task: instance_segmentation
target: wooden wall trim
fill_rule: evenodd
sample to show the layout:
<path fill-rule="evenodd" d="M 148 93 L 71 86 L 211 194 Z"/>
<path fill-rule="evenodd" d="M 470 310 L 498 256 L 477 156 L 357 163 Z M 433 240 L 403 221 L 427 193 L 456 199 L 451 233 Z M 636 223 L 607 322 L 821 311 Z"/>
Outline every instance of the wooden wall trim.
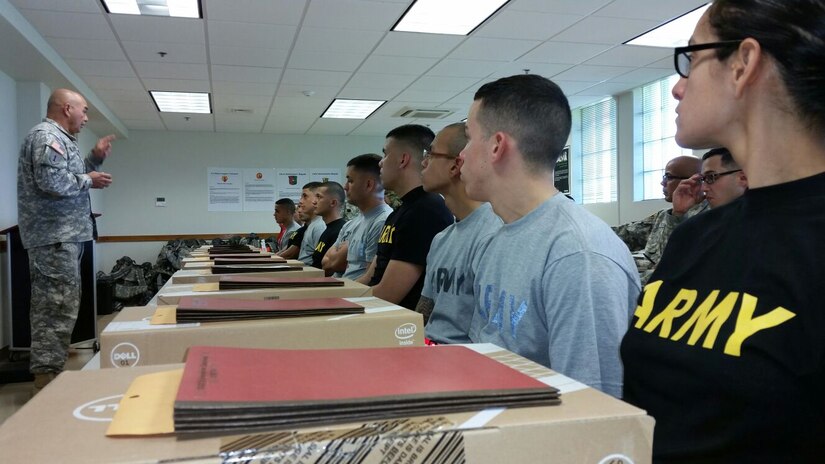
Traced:
<path fill-rule="evenodd" d="M 223 234 L 179 234 L 157 235 L 130 235 L 108 236 L 98 236 L 97 243 L 111 243 L 134 242 L 145 242 L 179 240 L 193 239 L 210 240 L 216 238 L 228 239 L 234 236 L 247 237 L 249 233 Z M 270 231 L 263 233 L 255 233 L 260 238 L 268 238 L 278 236 Z"/>

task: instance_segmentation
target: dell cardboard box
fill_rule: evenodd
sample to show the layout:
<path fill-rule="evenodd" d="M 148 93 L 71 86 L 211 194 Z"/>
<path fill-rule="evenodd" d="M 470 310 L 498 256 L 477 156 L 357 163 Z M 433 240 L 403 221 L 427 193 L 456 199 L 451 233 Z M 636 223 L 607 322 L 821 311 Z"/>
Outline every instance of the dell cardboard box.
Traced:
<path fill-rule="evenodd" d="M 561 404 L 556 406 L 498 409 L 405 418 L 227 438 L 178 439 L 170 435 L 133 438 L 112 438 L 104 436 L 120 400 L 134 379 L 143 374 L 180 369 L 182 365 L 147 366 L 130 369 L 109 369 L 64 372 L 0 427 L 0 446 L 3 462 L 121 463 L 193 462 L 204 463 L 244 462 L 293 464 L 326 462 L 403 463 L 466 462 L 476 464 L 556 463 L 629 464 L 650 464 L 654 420 L 641 410 L 492 345 L 469 345 L 483 353 L 561 390 Z"/>
<path fill-rule="evenodd" d="M 326 298 L 331 297 L 351 298 L 371 296 L 373 288 L 348 279 L 338 279 L 344 282 L 344 286 L 324 287 L 267 288 L 263 289 L 233 290 L 218 290 L 218 282 L 201 284 L 167 284 L 157 293 L 157 305 L 176 305 L 182 296 L 229 298 L 264 299 Z"/>
<path fill-rule="evenodd" d="M 363 314 L 299 317 L 245 321 L 176 324 L 168 325 L 151 325 L 150 320 L 158 308 L 153 306 L 124 308 L 106 327 L 101 334 L 100 368 L 140 366 L 183 362 L 187 347 L 207 343 L 211 345 L 253 348 L 305 349 L 422 346 L 424 341 L 423 319 L 421 314 L 374 297 L 348 299 L 365 307 Z"/>

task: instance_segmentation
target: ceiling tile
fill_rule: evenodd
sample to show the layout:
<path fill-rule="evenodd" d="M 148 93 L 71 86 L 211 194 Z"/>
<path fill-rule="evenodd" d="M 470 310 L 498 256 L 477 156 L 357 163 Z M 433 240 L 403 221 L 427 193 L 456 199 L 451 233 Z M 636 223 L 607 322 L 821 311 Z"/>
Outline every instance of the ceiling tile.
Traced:
<path fill-rule="evenodd" d="M 326 109 L 330 104 L 332 100 L 319 98 L 293 97 L 287 97 L 277 96 L 272 109 L 272 114 L 279 115 L 291 114 L 297 117 L 305 119 L 311 118 L 312 119 L 318 118 Z"/>
<path fill-rule="evenodd" d="M 139 79 L 135 78 L 110 77 L 90 76 L 84 79 L 91 88 L 96 91 L 100 89 L 109 90 L 145 91 L 145 90 Z"/>
<path fill-rule="evenodd" d="M 105 89 L 95 89 L 95 93 L 106 102 L 110 100 L 137 102 L 152 102 L 148 92 L 144 90 L 125 90 L 117 89 L 119 90 Z"/>
<path fill-rule="evenodd" d="M 209 49 L 210 60 L 212 64 L 226 65 L 255 66 L 277 68 L 284 67 L 289 51 L 285 49 L 257 48 L 251 47 L 227 47 L 210 44 Z"/>
<path fill-rule="evenodd" d="M 433 76 L 462 77 L 471 77 L 482 78 L 487 76 L 498 70 L 505 63 L 490 61 L 466 60 L 444 59 L 430 69 L 426 74 Z"/>
<path fill-rule="evenodd" d="M 387 3 L 370 0 L 311 0 L 303 25 L 310 27 L 317 27 L 343 29 L 385 31 L 400 18 L 406 9 L 406 5 L 398 3 Z"/>
<path fill-rule="evenodd" d="M 206 63 L 206 46 L 202 43 L 182 43 L 160 42 L 141 42 L 125 41 L 121 43 L 131 61 L 186 63 Z M 165 52 L 166 56 L 161 56 L 158 52 Z"/>
<path fill-rule="evenodd" d="M 620 18 L 643 19 L 647 19 L 661 22 L 665 22 L 689 12 L 707 3 L 707 0 L 616 0 L 595 13 L 596 16 L 600 16 Z"/>
<path fill-rule="evenodd" d="M 565 81 L 553 79 L 553 82 L 557 84 L 567 96 L 572 95 L 595 85 L 597 85 L 592 82 L 574 81 Z"/>
<path fill-rule="evenodd" d="M 344 85 L 352 74 L 348 72 L 328 71 L 315 71 L 296 69 L 287 69 L 284 73 L 282 81 L 285 84 L 293 84 L 309 86 L 317 85 L 326 86 L 336 86 L 340 87 Z"/>
<path fill-rule="evenodd" d="M 620 45 L 584 62 L 586 64 L 616 66 L 644 66 L 660 60 L 665 57 L 672 56 L 672 50 L 663 48 L 653 47 L 624 45 Z"/>
<path fill-rule="evenodd" d="M 121 41 L 153 42 L 190 43 L 205 43 L 204 26 L 202 20 L 191 18 L 179 18 L 144 16 L 126 15 L 110 15 L 111 21 Z"/>
<path fill-rule="evenodd" d="M 595 17 L 588 17 L 564 31 L 552 37 L 552 41 L 606 44 L 622 43 L 647 31 L 657 26 L 657 22 L 648 20 L 626 19 Z"/>
<path fill-rule="evenodd" d="M 122 123 L 130 130 L 165 130 L 163 123 L 159 117 L 154 120 L 136 120 L 120 118 Z"/>
<path fill-rule="evenodd" d="M 137 77 L 129 62 L 125 61 L 84 60 L 67 60 L 67 63 L 81 76 L 125 77 Z"/>
<path fill-rule="evenodd" d="M 231 120 L 219 119 L 216 115 L 216 120 L 215 124 L 217 132 L 249 133 L 259 133 L 262 131 L 263 123 L 263 119 L 259 120 Z"/>
<path fill-rule="evenodd" d="M 278 68 L 248 67 L 242 66 L 211 65 L 212 74 L 211 75 L 213 80 L 261 83 L 269 83 L 274 85 L 278 83 L 282 70 Z"/>
<path fill-rule="evenodd" d="M 557 63 L 568 64 L 578 64 L 611 48 L 613 45 L 560 42 L 545 42 L 533 50 L 522 57 L 523 60 L 531 62 Z"/>
<path fill-rule="evenodd" d="M 306 4 L 306 0 L 204 0 L 205 17 L 209 20 L 215 20 L 292 25 L 296 26 L 300 23 Z"/>
<path fill-rule="evenodd" d="M 577 93 L 578 96 L 610 96 L 625 92 L 632 89 L 632 85 L 627 83 L 607 82 L 602 82 L 604 83 L 597 84 Z"/>
<path fill-rule="evenodd" d="M 610 79 L 610 82 L 614 82 L 637 83 L 641 85 L 675 74 L 673 69 L 640 68 L 630 72 Z"/>
<path fill-rule="evenodd" d="M 432 104 L 441 104 L 456 96 L 460 92 L 452 91 L 431 91 L 416 90 L 408 89 L 396 96 L 394 100 L 396 102 L 417 102 L 426 103 L 432 106 Z"/>
<path fill-rule="evenodd" d="M 71 13 L 46 10 L 21 10 L 21 12 L 38 31 L 45 37 L 54 37 L 80 39 L 106 40 L 114 40 L 115 38 L 109 25 L 102 14 Z"/>
<path fill-rule="evenodd" d="M 143 79 L 144 84 L 148 90 L 170 91 L 181 92 L 210 92 L 210 84 L 208 80 L 198 79 Z"/>
<path fill-rule="evenodd" d="M 301 29 L 295 44 L 295 50 L 302 50 L 322 52 L 339 52 L 361 54 L 369 54 L 385 34 L 381 31 L 364 31 L 337 29 L 318 28 L 303 26 Z"/>
<path fill-rule="evenodd" d="M 606 80 L 634 70 L 636 68 L 627 67 L 580 65 L 572 68 L 555 76 L 555 79 L 562 80 L 597 82 Z"/>
<path fill-rule="evenodd" d="M 231 81 L 221 81 L 213 80 L 212 85 L 213 90 L 217 93 L 247 95 L 261 95 L 270 97 L 274 95 L 276 88 L 276 84 L 274 83 L 267 84 L 259 83 L 250 83 Z"/>
<path fill-rule="evenodd" d="M 133 62 L 135 68 L 141 78 L 180 79 L 208 79 L 209 76 L 206 64 L 188 63 L 143 62 Z"/>
<path fill-rule="evenodd" d="M 517 74 L 525 74 L 525 70 L 528 70 L 530 74 L 537 74 L 545 77 L 550 78 L 572 67 L 568 64 L 554 64 L 527 62 L 519 60 L 515 62 L 505 64 L 494 73 L 487 77 L 488 81 Z"/>
<path fill-rule="evenodd" d="M 327 86 L 317 85 L 295 84 L 282 84 L 278 88 L 276 95 L 278 97 L 286 97 L 312 99 L 316 100 L 320 99 L 328 102 L 337 96 L 341 89 L 340 86 Z M 303 93 L 308 91 L 314 93 L 308 96 Z M 310 103 L 308 99 L 306 103 Z"/>
<path fill-rule="evenodd" d="M 359 70 L 360 72 L 371 73 L 388 73 L 397 74 L 420 75 L 425 72 L 438 61 L 434 58 L 410 57 L 400 57 L 376 55 L 371 55 L 364 63 Z"/>
<path fill-rule="evenodd" d="M 470 108 L 469 107 L 474 100 L 474 96 L 477 89 L 473 89 L 475 90 L 460 93 L 446 102 L 439 106 L 458 106 Z M 467 111 L 465 111 L 464 114 L 466 116 Z"/>
<path fill-rule="evenodd" d="M 568 15 L 556 13 L 544 13 L 521 11 L 503 10 L 472 35 L 476 37 L 535 40 L 544 41 L 584 18 L 580 15 Z"/>
<path fill-rule="evenodd" d="M 94 13 L 100 13 L 104 11 L 97 0 L 74 0 L 70 1 L 62 0 L 10 0 L 11 3 L 19 9 L 26 9 L 47 10 L 65 12 Z"/>
<path fill-rule="evenodd" d="M 234 22 L 230 21 L 210 21 L 208 23 L 208 33 L 210 46 L 267 48 L 288 49 L 292 46 L 297 29 L 295 26 L 285 25 Z"/>
<path fill-rule="evenodd" d="M 444 91 L 461 92 L 471 88 L 475 87 L 479 80 L 475 78 L 449 77 L 423 76 L 415 81 L 409 88 L 410 90 L 435 91 Z"/>
<path fill-rule="evenodd" d="M 121 61 L 126 60 L 126 56 L 113 35 L 111 40 L 54 38 L 46 38 L 50 45 L 65 59 L 83 59 L 112 60 Z"/>
<path fill-rule="evenodd" d="M 214 119 L 212 114 L 195 114 L 173 113 L 161 113 L 160 115 L 168 130 L 177 131 L 214 131 Z"/>
<path fill-rule="evenodd" d="M 498 61 L 511 61 L 523 55 L 541 43 L 540 41 L 518 40 L 492 38 L 470 37 L 453 51 L 449 56 L 452 59 L 456 59 Z"/>
<path fill-rule="evenodd" d="M 585 15 L 592 13 L 605 5 L 609 4 L 613 0 L 555 0 L 551 1 L 543 0 L 512 0 L 507 6 L 508 10 L 528 11 L 533 12 L 555 13 Z"/>
<path fill-rule="evenodd" d="M 672 49 L 669 49 L 671 53 L 671 56 L 664 58 L 653 63 L 648 64 L 645 68 L 667 69 L 672 70 L 675 74 L 674 59 L 672 53 Z"/>
<path fill-rule="evenodd" d="M 375 50 L 375 54 L 384 55 L 440 58 L 446 55 L 466 38 L 463 36 L 436 34 L 432 34 L 401 32 L 390 32 L 384 38 Z"/>
<path fill-rule="evenodd" d="M 416 76 L 412 75 L 405 75 L 381 73 L 358 72 L 352 76 L 347 85 L 347 86 L 367 88 L 374 88 L 399 91 L 403 90 L 416 80 Z"/>
<path fill-rule="evenodd" d="M 312 70 L 345 71 L 351 72 L 356 70 L 366 58 L 367 54 L 357 54 L 317 52 L 302 50 L 296 50 L 290 55 L 288 67 L 297 69 Z"/>
<path fill-rule="evenodd" d="M 213 104 L 216 109 L 223 110 L 233 108 L 248 108 L 267 112 L 272 102 L 272 96 L 260 95 L 243 95 L 220 93 L 216 92 L 212 97 Z"/>

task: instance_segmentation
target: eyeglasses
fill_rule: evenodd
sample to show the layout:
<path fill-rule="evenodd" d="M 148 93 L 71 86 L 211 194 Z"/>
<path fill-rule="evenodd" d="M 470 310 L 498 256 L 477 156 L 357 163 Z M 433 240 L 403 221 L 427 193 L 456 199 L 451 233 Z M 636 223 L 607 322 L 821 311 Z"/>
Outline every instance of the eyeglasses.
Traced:
<path fill-rule="evenodd" d="M 708 185 L 714 184 L 720 177 L 742 171 L 742 169 L 735 169 L 737 170 L 732 170 L 720 173 L 710 173 L 703 175 L 701 181 Z"/>
<path fill-rule="evenodd" d="M 681 77 L 688 78 L 691 68 L 691 62 L 693 58 L 692 52 L 709 49 L 713 49 L 731 47 L 731 48 L 736 46 L 743 41 L 741 40 L 730 40 L 724 41 L 692 45 L 683 47 L 678 47 L 674 49 L 674 65 L 677 72 Z"/>
<path fill-rule="evenodd" d="M 663 174 L 662 179 L 663 181 L 667 181 L 668 182 L 674 180 L 684 180 L 689 178 L 687 177 L 676 176 L 666 172 L 666 173 Z"/>
<path fill-rule="evenodd" d="M 449 159 L 453 159 L 457 158 L 457 155 L 450 155 L 452 154 L 434 152 L 426 148 L 423 152 L 423 159 L 428 161 L 432 158 L 437 157 L 441 157 Z"/>

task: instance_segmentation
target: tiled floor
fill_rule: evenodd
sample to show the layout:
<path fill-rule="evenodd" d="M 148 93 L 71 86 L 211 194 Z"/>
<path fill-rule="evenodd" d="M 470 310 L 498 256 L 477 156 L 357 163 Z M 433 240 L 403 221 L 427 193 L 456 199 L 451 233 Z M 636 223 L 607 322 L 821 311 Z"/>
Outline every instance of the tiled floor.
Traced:
<path fill-rule="evenodd" d="M 19 382 L 21 383 L 0 384 L 0 424 L 22 407 L 30 399 L 33 386 L 33 382 Z M 91 348 L 93 342 L 84 342 L 71 349 L 68 361 L 67 360 L 66 370 L 79 370 L 94 356 L 94 352 Z M 98 330 L 100 331 L 113 319 L 114 315 L 110 315 L 100 316 L 98 320 Z"/>

